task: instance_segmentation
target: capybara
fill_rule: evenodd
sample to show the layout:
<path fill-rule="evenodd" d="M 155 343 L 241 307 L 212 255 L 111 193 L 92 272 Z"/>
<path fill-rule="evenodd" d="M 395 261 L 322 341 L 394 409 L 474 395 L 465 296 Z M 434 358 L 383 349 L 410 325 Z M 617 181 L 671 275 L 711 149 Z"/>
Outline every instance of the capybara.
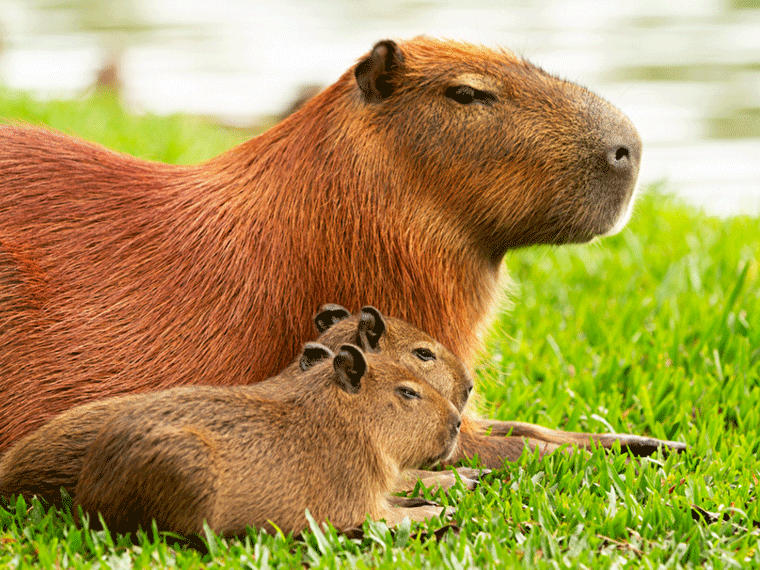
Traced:
<path fill-rule="evenodd" d="M 0 495 L 35 494 L 53 502 L 60 502 L 60 486 L 73 493 L 74 505 L 95 516 L 99 511 L 110 530 L 124 533 L 150 527 L 153 518 L 159 529 L 188 534 L 201 532 L 204 519 L 217 534 L 241 535 L 247 526 L 298 532 L 306 526 L 305 509 L 318 520 L 330 520 L 338 529 L 360 525 L 367 516 L 396 523 L 406 516 L 429 518 L 431 509 L 390 508 L 386 497 L 403 470 L 447 458 L 453 451 L 462 420 L 454 405 L 429 384 L 385 355 L 368 353 L 353 345 L 342 345 L 337 355 L 322 345 L 311 342 L 304 347 L 300 375 L 285 374 L 257 385 L 232 387 L 191 386 L 95 401 L 66 411 L 14 445 L 0 460 Z M 266 389 L 269 382 L 279 385 L 276 391 Z"/>
<path fill-rule="evenodd" d="M 498 300 L 503 257 L 508 250 L 532 244 L 582 242 L 617 231 L 629 217 L 642 147 L 635 128 L 620 111 L 582 87 L 554 77 L 511 53 L 469 44 L 421 37 L 404 42 L 382 41 L 338 80 L 277 126 L 205 163 L 180 167 L 141 160 L 47 129 L 17 124 L 0 126 L 0 447 L 5 447 L 61 411 L 93 399 L 202 382 L 217 385 L 253 384 L 279 372 L 314 335 L 306 321 L 321 304 L 334 301 L 353 311 L 366 304 L 418 326 L 471 365 Z M 478 454 L 484 463 L 498 465 L 522 446 L 521 440 L 483 436 L 483 425 L 466 413 L 457 456 Z M 488 426 L 496 432 L 543 436 L 560 434 L 516 423 Z M 662 442 L 630 436 L 628 443 L 649 452 Z"/>

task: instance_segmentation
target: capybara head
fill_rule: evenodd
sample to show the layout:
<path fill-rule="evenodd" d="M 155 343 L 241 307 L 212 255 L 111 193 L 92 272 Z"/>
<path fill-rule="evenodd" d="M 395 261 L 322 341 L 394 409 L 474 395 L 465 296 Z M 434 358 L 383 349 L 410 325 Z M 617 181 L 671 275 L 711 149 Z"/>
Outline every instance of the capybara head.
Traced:
<path fill-rule="evenodd" d="M 360 346 L 364 352 L 378 352 L 393 359 L 433 386 L 461 412 L 464 408 L 473 386 L 472 378 L 463 362 L 440 343 L 418 328 L 400 319 L 384 316 L 374 307 L 366 306 L 356 315 L 352 316 L 350 312 L 340 305 L 330 304 L 321 307 L 313 321 L 319 333 L 319 343 L 335 350 L 345 342 Z"/>
<path fill-rule="evenodd" d="M 336 414 L 353 423 L 357 430 L 364 429 L 373 443 L 377 445 L 382 454 L 397 462 L 400 469 L 431 465 L 450 456 L 456 444 L 461 424 L 461 416 L 453 404 L 432 386 L 384 354 L 366 353 L 356 346 L 344 343 L 332 357 L 332 379 L 344 396 L 338 399 Z"/>
<path fill-rule="evenodd" d="M 450 220 L 478 229 L 476 240 L 497 261 L 510 248 L 535 243 L 583 242 L 618 229 L 627 221 L 641 158 L 641 139 L 630 121 L 616 108 L 584 88 L 551 75 L 507 50 L 498 51 L 476 45 L 421 37 L 402 42 L 381 41 L 355 66 L 356 97 L 364 106 L 363 113 L 384 148 L 381 155 L 392 158 L 395 173 L 410 176 L 407 186 L 416 210 L 429 211 L 431 224 L 444 211 Z"/>

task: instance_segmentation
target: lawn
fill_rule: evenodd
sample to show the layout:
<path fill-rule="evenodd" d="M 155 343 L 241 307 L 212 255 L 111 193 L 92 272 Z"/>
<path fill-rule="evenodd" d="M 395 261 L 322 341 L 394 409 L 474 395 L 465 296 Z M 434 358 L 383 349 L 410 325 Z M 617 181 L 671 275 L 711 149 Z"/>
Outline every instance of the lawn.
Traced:
<path fill-rule="evenodd" d="M 252 532 L 242 541 L 206 536 L 205 548 L 194 548 L 152 531 L 133 540 L 73 526 L 70 515 L 27 501 L 0 502 L 0 568 L 278 567 L 431 568 L 507 567 L 550 568 L 760 567 L 760 507 L 757 500 L 760 436 L 760 222 L 755 218 L 713 219 L 662 194 L 668 187 L 647 189 L 628 228 L 617 236 L 584 246 L 539 247 L 513 252 L 505 259 L 511 283 L 477 370 L 481 413 L 492 418 L 528 421 L 566 430 L 631 432 L 687 442 L 688 452 L 642 459 L 600 451 L 537 457 L 526 453 L 521 461 L 487 475 L 475 492 L 454 488 L 448 496 L 427 494 L 458 509 L 448 532 L 434 533 L 444 522 L 402 528 L 393 534 L 381 523 L 365 523 L 363 536 L 351 538 L 314 527 L 302 539 Z M 0 117 L 44 123 L 144 158 L 188 164 L 214 155 L 251 135 L 219 127 L 197 118 L 130 116 L 113 98 L 98 92 L 76 101 L 40 103 L 24 95 L 0 90 Z"/>

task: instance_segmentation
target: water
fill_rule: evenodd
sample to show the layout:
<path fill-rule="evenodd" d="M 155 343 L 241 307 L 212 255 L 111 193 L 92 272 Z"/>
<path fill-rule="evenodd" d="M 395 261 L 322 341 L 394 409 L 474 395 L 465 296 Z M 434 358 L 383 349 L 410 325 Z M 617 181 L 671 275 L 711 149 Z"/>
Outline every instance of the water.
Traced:
<path fill-rule="evenodd" d="M 381 4 L 343 0 L 317 3 L 286 1 L 268 3 L 240 0 L 4 0 L 0 5 L 0 82 L 44 96 L 77 96 L 91 86 L 99 69 L 111 58 L 118 63 L 124 100 L 136 112 L 207 114 L 233 124 L 250 124 L 263 116 L 281 113 L 305 85 L 331 83 L 379 39 L 427 34 L 507 47 L 552 72 L 587 86 L 623 109 L 638 127 L 646 146 L 640 178 L 644 184 L 665 179 L 667 187 L 714 215 L 760 214 L 760 0 L 686 0 L 625 2 L 552 0 L 527 1 L 449 0 L 387 1 Z"/>

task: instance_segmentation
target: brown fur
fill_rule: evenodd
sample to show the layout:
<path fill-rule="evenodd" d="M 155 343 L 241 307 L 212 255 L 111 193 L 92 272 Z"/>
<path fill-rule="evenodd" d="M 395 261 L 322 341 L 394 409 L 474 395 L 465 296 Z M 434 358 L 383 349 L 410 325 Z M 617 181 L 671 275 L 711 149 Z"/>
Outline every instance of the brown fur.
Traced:
<path fill-rule="evenodd" d="M 204 519 L 215 532 L 233 535 L 243 534 L 246 525 L 297 532 L 306 527 L 305 508 L 318 520 L 328 519 L 339 529 L 361 524 L 367 515 L 396 522 L 414 511 L 389 508 L 386 498 L 402 470 L 447 458 L 453 450 L 460 425 L 460 413 L 436 389 L 384 355 L 363 353 L 358 348 L 345 344 L 334 358 L 326 347 L 324 362 L 311 363 L 302 374 L 283 374 L 259 385 L 239 387 L 196 386 L 102 400 L 68 410 L 13 446 L 0 460 L 0 495 L 35 494 L 58 504 L 61 485 L 73 494 L 74 504 L 92 515 L 100 512 L 111 531 L 126 532 L 149 527 L 153 518 L 161 529 L 187 534 L 201 532 Z M 404 397 L 403 390 L 413 390 L 418 397 Z"/>
<path fill-rule="evenodd" d="M 276 127 L 208 162 L 193 166 L 174 166 L 139 160 L 69 136 L 32 126 L 0 126 L 0 449 L 62 411 L 93 399 L 202 382 L 215 385 L 251 384 L 279 372 L 312 335 L 306 321 L 319 304 L 336 301 L 354 311 L 367 302 L 421 328 L 471 364 L 496 303 L 502 258 L 508 249 L 536 243 L 582 242 L 610 231 L 630 204 L 638 168 L 640 142 L 634 128 L 618 110 L 585 89 L 549 75 L 512 54 L 463 43 L 420 38 L 398 43 L 382 42 L 354 68 Z M 465 417 L 462 439 L 468 454 L 506 444 L 482 441 L 476 420 Z M 462 104 L 449 95 L 459 84 L 493 92 L 495 100 Z M 509 453 L 495 450 L 494 464 Z"/>

